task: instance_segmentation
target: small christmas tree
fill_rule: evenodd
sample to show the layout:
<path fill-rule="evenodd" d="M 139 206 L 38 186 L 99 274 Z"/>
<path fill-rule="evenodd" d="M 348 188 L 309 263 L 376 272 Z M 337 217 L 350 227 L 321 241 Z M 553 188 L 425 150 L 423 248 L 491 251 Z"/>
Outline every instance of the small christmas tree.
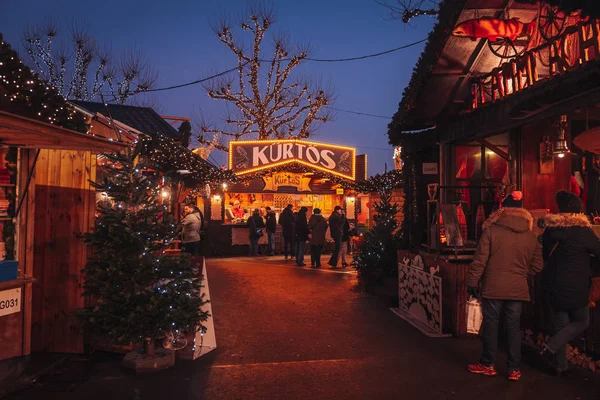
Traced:
<path fill-rule="evenodd" d="M 145 352 L 153 352 L 153 340 L 162 337 L 176 337 L 205 328 L 200 324 L 208 318 L 208 313 L 199 309 L 207 302 L 200 294 L 201 280 L 189 256 L 164 256 L 165 247 L 178 234 L 178 227 L 158 200 L 158 177 L 141 172 L 144 168 L 134 163 L 138 153 L 134 152 L 125 157 L 121 156 L 114 160 L 115 166 L 103 182 L 93 185 L 102 192 L 106 200 L 100 203 L 94 231 L 85 235 L 85 241 L 93 247 L 93 255 L 85 268 L 84 296 L 89 298 L 92 305 L 79 313 L 85 326 L 93 333 L 110 340 L 115 344 L 144 343 Z"/>
<path fill-rule="evenodd" d="M 396 215 L 399 210 L 398 204 L 391 202 L 392 194 L 390 187 L 383 187 L 378 190 L 380 197 L 380 202 L 374 202 L 375 213 L 374 218 L 375 224 L 373 228 L 366 232 L 365 237 L 365 242 L 360 247 L 359 252 L 356 258 L 356 268 L 359 272 L 362 281 L 367 285 L 374 284 L 381 284 L 384 278 L 396 276 L 397 272 L 397 253 L 400 237 Z"/>

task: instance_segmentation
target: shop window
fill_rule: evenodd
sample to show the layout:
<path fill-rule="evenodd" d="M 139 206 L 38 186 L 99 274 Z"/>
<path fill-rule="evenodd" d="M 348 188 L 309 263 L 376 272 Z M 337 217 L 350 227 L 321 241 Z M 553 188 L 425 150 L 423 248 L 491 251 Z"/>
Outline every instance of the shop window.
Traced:
<path fill-rule="evenodd" d="M 447 203 L 455 204 L 460 207 L 459 214 L 464 213 L 467 226 L 460 230 L 467 236 L 467 240 L 476 241 L 480 235 L 482 222 L 500 203 L 504 185 L 508 185 L 509 173 L 508 175 L 509 163 L 501 154 L 508 153 L 508 134 L 503 134 L 487 138 L 483 142 L 473 142 L 465 144 L 458 144 L 453 146 L 452 184 L 445 190 Z"/>

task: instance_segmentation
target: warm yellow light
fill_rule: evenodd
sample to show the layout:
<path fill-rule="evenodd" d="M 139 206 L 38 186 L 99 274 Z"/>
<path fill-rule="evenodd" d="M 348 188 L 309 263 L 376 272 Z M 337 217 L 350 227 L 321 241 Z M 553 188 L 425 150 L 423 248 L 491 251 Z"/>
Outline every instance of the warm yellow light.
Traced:
<path fill-rule="evenodd" d="M 564 158 L 565 156 L 565 154 L 564 153 L 560 153 L 556 155 L 559 157 L 557 158 Z"/>
<path fill-rule="evenodd" d="M 219 195 L 214 195 L 213 198 L 214 200 L 219 201 L 221 198 L 221 196 Z"/>
<path fill-rule="evenodd" d="M 167 198 L 169 195 L 170 194 L 168 190 L 167 189 L 163 189 L 161 194 L 163 198 Z"/>
<path fill-rule="evenodd" d="M 355 197 L 354 197 L 350 196 L 352 197 L 348 197 L 348 201 L 353 203 L 354 201 L 355 203 Z"/>
<path fill-rule="evenodd" d="M 227 188 L 227 183 L 223 183 L 222 186 L 225 191 Z"/>
<path fill-rule="evenodd" d="M 485 154 L 489 155 L 493 155 L 496 153 L 494 152 L 489 150 L 485 152 L 487 153 Z"/>
<path fill-rule="evenodd" d="M 351 175 L 341 173 L 298 159 L 290 159 L 281 161 L 258 167 L 253 168 L 238 172 L 234 171 L 237 176 L 252 173 L 294 163 L 302 164 L 320 171 L 326 172 L 337 176 L 351 180 L 355 180 L 356 174 L 356 149 L 349 147 L 317 142 L 305 141 L 294 139 L 285 139 L 281 140 L 259 140 L 237 141 L 230 141 L 229 144 L 228 163 L 229 169 L 233 169 L 233 145 L 258 144 L 262 144 L 267 145 L 283 143 L 299 143 L 309 145 L 314 145 L 350 151 L 352 155 L 351 161 L 352 167 Z"/>

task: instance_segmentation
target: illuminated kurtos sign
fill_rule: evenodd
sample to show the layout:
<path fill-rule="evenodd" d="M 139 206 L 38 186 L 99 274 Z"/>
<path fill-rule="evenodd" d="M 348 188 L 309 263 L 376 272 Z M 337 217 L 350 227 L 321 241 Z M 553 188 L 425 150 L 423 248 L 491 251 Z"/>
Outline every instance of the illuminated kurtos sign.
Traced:
<path fill-rule="evenodd" d="M 229 146 L 229 168 L 239 175 L 248 174 L 275 167 L 293 163 L 303 164 L 312 168 L 352 180 L 355 180 L 355 149 L 353 148 L 321 143 L 296 140 L 257 140 L 253 141 L 230 141 Z"/>

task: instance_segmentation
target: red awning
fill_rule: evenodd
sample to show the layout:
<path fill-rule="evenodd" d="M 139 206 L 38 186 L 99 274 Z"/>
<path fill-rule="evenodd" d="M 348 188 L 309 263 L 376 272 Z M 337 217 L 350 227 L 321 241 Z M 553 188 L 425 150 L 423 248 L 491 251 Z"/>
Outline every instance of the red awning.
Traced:
<path fill-rule="evenodd" d="M 59 127 L 55 125 L 16 115 L 0 111 L 0 145 L 26 148 L 47 149 L 74 150 L 90 151 L 98 153 L 109 152 L 118 152 L 123 150 L 130 146 L 130 144 L 124 143 L 74 131 Z"/>

